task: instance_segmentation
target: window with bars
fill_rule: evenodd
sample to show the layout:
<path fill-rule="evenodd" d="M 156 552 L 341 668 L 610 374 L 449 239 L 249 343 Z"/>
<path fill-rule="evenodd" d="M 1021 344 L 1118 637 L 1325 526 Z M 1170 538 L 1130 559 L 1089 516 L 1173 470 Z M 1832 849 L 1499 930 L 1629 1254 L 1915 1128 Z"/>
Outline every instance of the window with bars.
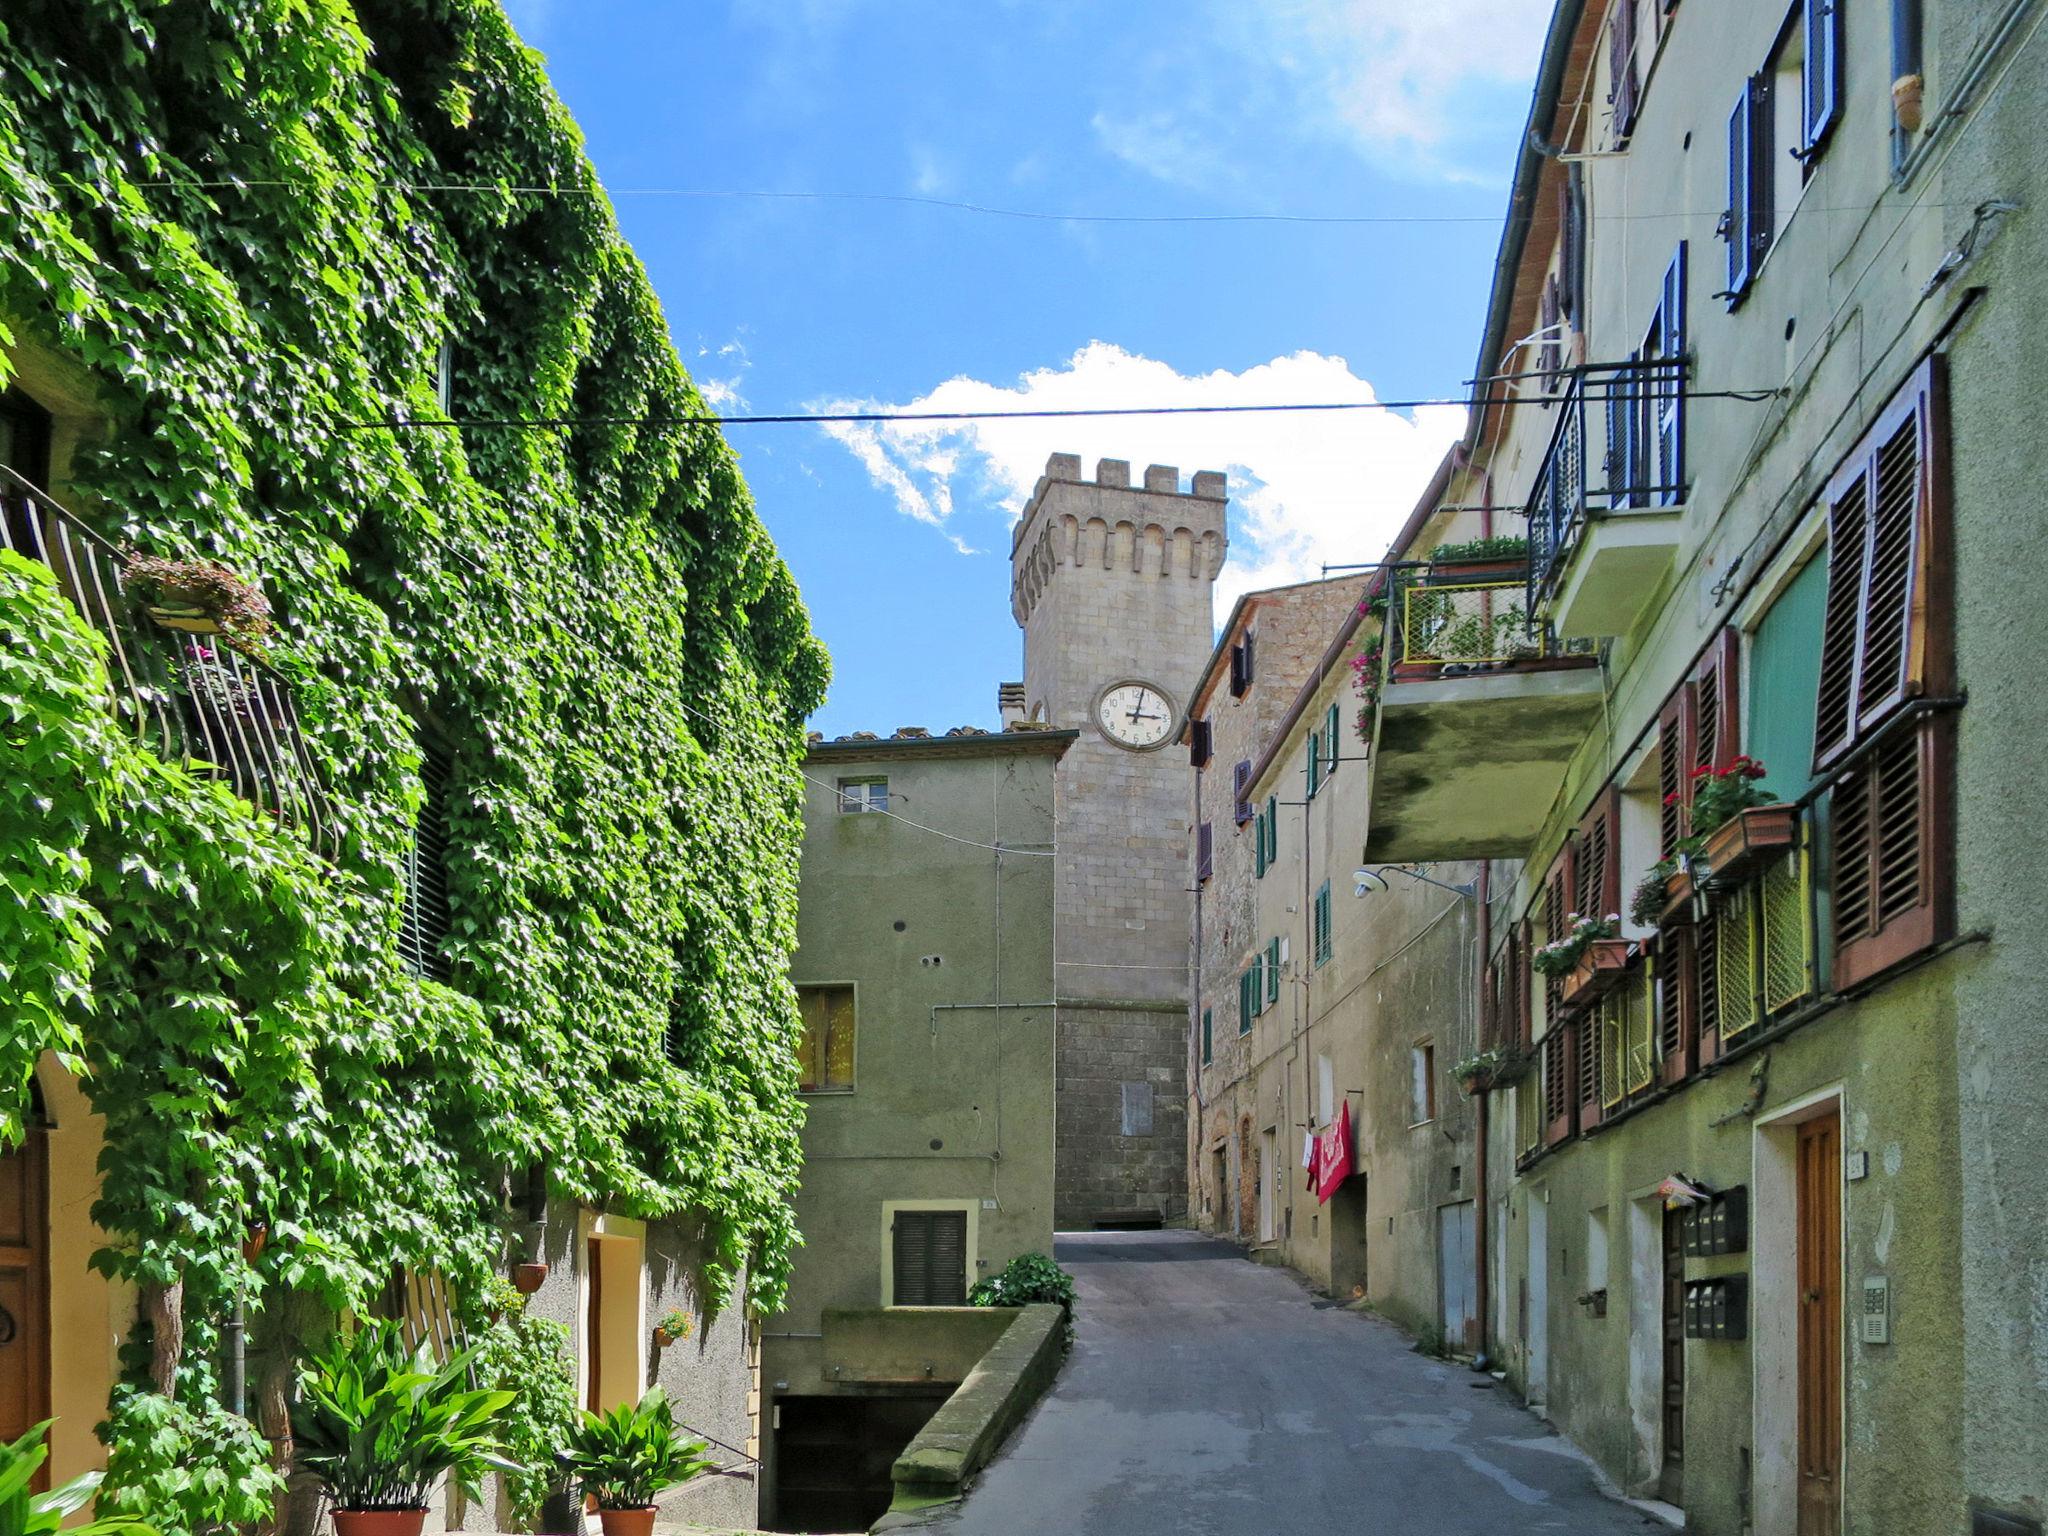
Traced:
<path fill-rule="evenodd" d="M 1913 706 L 1949 684 L 1950 624 L 1943 475 L 1945 444 L 1939 359 L 1928 358 L 1826 487 L 1829 544 L 1815 729 L 1814 770 L 1830 776 L 1834 984 L 1851 985 L 1944 938 L 1950 925 L 1949 791 L 1951 739 L 1946 720 Z"/>
<path fill-rule="evenodd" d="M 1598 1074 L 1598 1104 L 1601 1114 L 1610 1114 L 1630 1098 L 1654 1086 L 1657 1078 L 1657 1054 L 1654 981 L 1651 966 L 1647 961 L 1632 968 L 1623 981 L 1607 993 L 1587 1016 L 1588 1035 L 1597 1038 Z M 1593 1085 L 1582 1084 L 1582 1093 Z"/>
<path fill-rule="evenodd" d="M 1315 894 L 1312 906 L 1313 964 L 1319 968 L 1331 959 L 1333 950 L 1332 925 L 1332 899 L 1330 882 L 1325 880 Z"/>
<path fill-rule="evenodd" d="M 1770 863 L 1756 880 L 1718 895 L 1708 922 L 1712 937 L 1701 949 L 1703 1018 L 1713 1027 L 1720 1049 L 1738 1041 L 1748 1032 L 1814 994 L 1814 976 L 1810 897 L 1807 884 L 1811 864 L 1803 849 L 1797 848 Z"/>
<path fill-rule="evenodd" d="M 856 1035 L 855 989 L 850 985 L 810 986 L 797 986 L 801 1033 L 799 1048 L 799 1091 L 807 1093 L 852 1092 L 854 1085 Z"/>
<path fill-rule="evenodd" d="M 966 1304 L 967 1278 L 967 1212 L 963 1210 L 898 1210 L 892 1218 L 892 1303 L 897 1306 L 961 1306 Z"/>
<path fill-rule="evenodd" d="M 411 975 L 447 982 L 452 972 L 442 946 L 449 933 L 452 914 L 446 870 L 449 835 L 448 805 L 451 776 L 450 756 L 445 749 L 430 743 L 424 745 L 419 770 L 422 786 L 422 799 L 405 859 L 405 893 L 398 940 L 401 963 Z"/>

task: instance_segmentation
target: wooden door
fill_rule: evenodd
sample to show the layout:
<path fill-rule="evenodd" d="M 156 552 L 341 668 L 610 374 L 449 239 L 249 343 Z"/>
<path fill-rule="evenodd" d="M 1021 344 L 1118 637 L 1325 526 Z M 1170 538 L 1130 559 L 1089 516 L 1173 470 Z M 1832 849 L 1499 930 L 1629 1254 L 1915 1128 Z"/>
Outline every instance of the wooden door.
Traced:
<path fill-rule="evenodd" d="M 43 1133 L 31 1129 L 23 1146 L 0 1156 L 0 1441 L 10 1442 L 49 1416 L 45 1153 Z M 47 1486 L 40 1473 L 34 1487 Z"/>
<path fill-rule="evenodd" d="M 587 1241 L 586 1262 L 588 1281 L 588 1300 L 585 1319 L 585 1351 L 588 1363 L 585 1408 L 593 1412 L 601 1412 L 603 1401 L 602 1361 L 603 1357 L 603 1255 L 600 1240 L 594 1237 Z"/>
<path fill-rule="evenodd" d="M 1797 1133 L 1797 1266 L 1798 1288 L 1797 1366 L 1798 1536 L 1840 1536 L 1842 1429 L 1841 1188 L 1838 1115 L 1833 1113 L 1800 1124 Z"/>
<path fill-rule="evenodd" d="M 1668 1503 L 1683 1504 L 1682 1474 L 1684 1458 L 1685 1344 L 1684 1319 L 1685 1289 L 1683 1267 L 1682 1212 L 1666 1208 L 1662 1214 L 1662 1360 L 1662 1432 L 1663 1450 L 1659 1496 Z"/>

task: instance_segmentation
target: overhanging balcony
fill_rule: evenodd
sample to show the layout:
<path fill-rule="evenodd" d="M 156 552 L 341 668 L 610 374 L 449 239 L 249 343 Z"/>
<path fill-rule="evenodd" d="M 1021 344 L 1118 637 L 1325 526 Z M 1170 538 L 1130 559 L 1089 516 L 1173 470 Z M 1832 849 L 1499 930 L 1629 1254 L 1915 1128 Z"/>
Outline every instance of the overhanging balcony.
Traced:
<path fill-rule="evenodd" d="M 1530 546 L 1528 609 L 1564 640 L 1588 640 L 1626 634 L 1658 591 L 1678 551 L 1684 508 L 1684 358 L 1672 358 L 1588 367 L 1571 382 L 1527 506 Z"/>
<path fill-rule="evenodd" d="M 121 551 L 15 472 L 0 465 L 0 546 L 50 567 L 68 598 L 108 642 L 107 665 L 113 710 L 157 756 L 223 782 L 268 818 L 298 831 L 317 847 L 330 851 L 338 830 L 328 795 L 303 739 L 289 685 L 274 669 L 229 647 L 220 637 L 164 626 L 125 590 Z"/>
<path fill-rule="evenodd" d="M 1526 568 L 1516 563 L 1436 567 L 1397 586 L 1390 603 L 1371 775 L 1371 813 L 1365 853 L 1368 860 L 1405 861 L 1514 856 L 1538 833 L 1562 780 L 1566 763 L 1600 713 L 1601 679 L 1589 646 L 1561 642 L 1528 619 Z"/>

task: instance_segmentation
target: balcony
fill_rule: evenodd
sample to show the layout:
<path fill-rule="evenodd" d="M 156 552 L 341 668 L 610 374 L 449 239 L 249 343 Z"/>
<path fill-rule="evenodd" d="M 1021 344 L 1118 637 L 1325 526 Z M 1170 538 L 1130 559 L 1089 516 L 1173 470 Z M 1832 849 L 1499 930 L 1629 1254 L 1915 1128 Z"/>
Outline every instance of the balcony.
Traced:
<path fill-rule="evenodd" d="M 288 684 L 275 670 L 220 643 L 218 637 L 163 626 L 124 590 L 121 551 L 16 473 L 0 465 L 0 546 L 50 567 L 64 593 L 108 642 L 106 661 L 115 712 L 157 756 L 224 783 L 262 814 L 298 832 L 322 851 L 331 851 L 338 831 L 329 797 L 306 747 Z"/>
<path fill-rule="evenodd" d="M 1530 547 L 1527 607 L 1563 640 L 1591 640 L 1627 633 L 1666 577 L 1678 549 L 1684 508 L 1683 441 L 1685 358 L 1593 366 L 1573 377 L 1526 509 Z"/>
<path fill-rule="evenodd" d="M 1537 833 L 1562 781 L 1565 764 L 1600 714 L 1601 680 L 1589 645 L 1564 643 L 1528 620 L 1526 567 L 1518 562 L 1433 567 L 1396 585 L 1389 608 L 1384 676 L 1380 684 L 1366 858 L 1396 862 L 1509 856 L 1520 853 Z"/>

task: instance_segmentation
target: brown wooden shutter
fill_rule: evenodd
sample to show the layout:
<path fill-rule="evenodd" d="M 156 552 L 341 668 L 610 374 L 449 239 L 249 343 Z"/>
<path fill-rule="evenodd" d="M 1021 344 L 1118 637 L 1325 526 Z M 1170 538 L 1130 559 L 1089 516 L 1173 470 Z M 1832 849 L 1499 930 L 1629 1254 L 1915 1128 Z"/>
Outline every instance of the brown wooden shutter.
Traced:
<path fill-rule="evenodd" d="M 1719 1058 L 1721 1045 L 1717 1022 L 1720 1010 L 1719 956 L 1719 925 L 1710 918 L 1695 924 L 1691 931 L 1689 970 L 1685 976 L 1682 997 L 1689 1010 L 1688 1020 L 1681 1027 L 1690 1033 L 1696 1066 L 1704 1066 Z"/>
<path fill-rule="evenodd" d="M 1658 790 L 1660 801 L 1660 856 L 1673 858 L 1678 842 L 1687 834 L 1685 815 L 1690 799 L 1690 773 L 1695 727 L 1695 687 L 1690 681 L 1679 685 L 1660 713 L 1658 741 Z"/>
<path fill-rule="evenodd" d="M 1573 908 L 1580 916 L 1602 918 L 1620 909 L 1619 830 L 1619 790 L 1611 786 L 1603 791 L 1580 825 L 1575 844 L 1572 893 Z"/>
<path fill-rule="evenodd" d="M 898 1306 L 961 1306 L 966 1302 L 966 1211 L 933 1211 L 897 1210 L 893 1222 L 893 1301 Z"/>
<path fill-rule="evenodd" d="M 1691 1075 L 1698 1065 L 1698 1041 L 1697 956 L 1694 927 L 1660 931 L 1654 946 L 1655 1001 L 1662 1077 L 1666 1083 L 1676 1083 Z"/>
<path fill-rule="evenodd" d="M 1544 899 L 1545 943 L 1552 942 L 1562 936 L 1569 905 L 1571 862 L 1571 847 L 1569 843 L 1560 852 L 1546 881 Z M 1561 979 L 1547 974 L 1544 980 L 1546 1024 L 1555 1028 L 1562 1019 Z"/>
<path fill-rule="evenodd" d="M 1938 358 L 1928 358 L 1885 410 L 1826 488 L 1830 544 L 1816 720 L 1815 770 L 1827 769 L 1911 699 L 1946 684 L 1950 667 L 1949 575 L 1945 542 L 1937 536 L 1945 491 L 1943 385 Z"/>
<path fill-rule="evenodd" d="M 1601 1121 L 1602 1097 L 1600 1082 L 1600 1011 L 1597 1005 L 1581 1012 L 1576 1025 L 1576 1096 L 1580 1130 L 1587 1130 L 1597 1126 Z"/>
<path fill-rule="evenodd" d="M 1515 930 L 1511 955 L 1509 986 L 1510 1005 L 1513 1011 L 1514 1039 L 1516 1044 L 1526 1050 L 1531 1043 L 1533 1023 L 1533 1001 L 1531 993 L 1531 969 L 1530 964 L 1531 942 L 1529 924 L 1525 919 Z"/>
<path fill-rule="evenodd" d="M 1211 722 L 1205 718 L 1192 723 L 1190 731 L 1190 764 L 1197 769 L 1205 767 L 1212 757 L 1213 737 Z"/>
<path fill-rule="evenodd" d="M 1584 329 L 1585 265 L 1585 208 L 1583 168 L 1577 161 L 1567 163 L 1560 182 L 1561 212 L 1560 220 L 1562 252 L 1560 298 L 1562 312 L 1579 331 Z"/>
<path fill-rule="evenodd" d="M 1559 285 L 1555 277 L 1545 279 L 1540 302 L 1540 326 L 1542 337 L 1539 352 L 1539 368 L 1544 376 L 1540 384 L 1545 394 L 1554 393 L 1560 385 L 1557 375 L 1562 363 L 1562 344 L 1559 332 L 1562 313 Z"/>
<path fill-rule="evenodd" d="M 1725 627 L 1697 664 L 1693 677 L 1694 686 L 1692 767 L 1725 768 L 1741 752 L 1739 679 L 1740 665 L 1740 634 L 1733 626 Z"/>
<path fill-rule="evenodd" d="M 1213 875 L 1213 827 L 1211 822 L 1205 820 L 1199 825 L 1197 840 L 1197 881 L 1207 881 Z"/>
<path fill-rule="evenodd" d="M 1553 1023 L 1543 1043 L 1542 1084 L 1546 1144 L 1555 1144 L 1569 1138 L 1572 1133 L 1572 1114 L 1574 1105 L 1573 1078 L 1577 1025 L 1569 1023 Z"/>
<path fill-rule="evenodd" d="M 1628 138 L 1634 125 L 1638 103 L 1635 0 L 1621 0 L 1615 9 L 1609 37 L 1611 87 L 1609 99 L 1613 109 L 1614 137 L 1617 143 Z"/>
<path fill-rule="evenodd" d="M 1833 984 L 1838 988 L 1854 984 L 1947 937 L 1952 925 L 1950 872 L 1945 854 L 1952 836 L 1948 790 L 1952 777 L 1952 734 L 1947 721 L 1930 718 L 1894 734 L 1848 770 L 1834 788 L 1832 809 L 1834 964 Z"/>

